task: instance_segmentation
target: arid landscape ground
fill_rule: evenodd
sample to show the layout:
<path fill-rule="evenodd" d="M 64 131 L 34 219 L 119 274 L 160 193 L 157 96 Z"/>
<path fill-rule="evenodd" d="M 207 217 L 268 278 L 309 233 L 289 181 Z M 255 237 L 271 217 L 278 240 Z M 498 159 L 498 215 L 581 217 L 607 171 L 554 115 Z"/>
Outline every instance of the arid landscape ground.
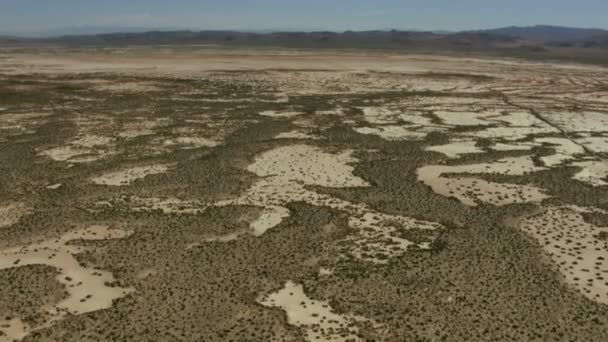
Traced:
<path fill-rule="evenodd" d="M 372 52 L 151 46 L 131 48 L 4 48 L 0 50 L 0 341 L 608 341 L 608 69 L 598 66 L 502 59 L 451 57 Z"/>

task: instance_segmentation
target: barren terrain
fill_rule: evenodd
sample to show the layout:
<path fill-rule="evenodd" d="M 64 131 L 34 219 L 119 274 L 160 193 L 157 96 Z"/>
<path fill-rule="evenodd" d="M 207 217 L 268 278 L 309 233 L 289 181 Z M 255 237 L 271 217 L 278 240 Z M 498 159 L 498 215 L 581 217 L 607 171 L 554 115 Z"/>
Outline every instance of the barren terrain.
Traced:
<path fill-rule="evenodd" d="M 193 46 L 187 48 L 145 47 L 68 49 L 60 48 L 0 48 L 0 341 L 485 341 L 608 340 L 608 69 L 599 66 L 528 62 L 519 60 L 467 58 L 346 51 L 246 50 Z"/>

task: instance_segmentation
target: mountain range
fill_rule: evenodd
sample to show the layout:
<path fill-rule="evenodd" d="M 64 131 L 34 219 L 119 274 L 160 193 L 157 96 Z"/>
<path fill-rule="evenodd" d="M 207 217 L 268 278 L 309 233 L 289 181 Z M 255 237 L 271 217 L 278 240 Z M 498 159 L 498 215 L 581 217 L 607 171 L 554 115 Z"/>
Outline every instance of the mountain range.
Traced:
<path fill-rule="evenodd" d="M 517 57 L 541 60 L 563 60 L 608 65 L 608 31 L 600 29 L 571 28 L 556 26 L 539 25 L 526 27 L 508 27 L 485 30 L 453 32 L 435 32 L 390 30 L 334 32 L 330 31 L 307 32 L 303 31 L 204 31 L 182 30 L 158 30 L 148 31 L 144 28 L 115 29 L 122 32 L 114 33 L 112 28 L 105 28 L 98 34 L 99 28 L 90 27 L 78 35 L 63 35 L 47 38 L 34 38 L 0 37 L 0 45 L 21 45 L 56 44 L 73 46 L 114 46 L 163 44 L 174 45 L 197 44 L 210 44 L 226 46 L 263 47 L 353 49 L 378 49 L 419 53 L 449 53 Z"/>
<path fill-rule="evenodd" d="M 486 33 L 518 38 L 530 41 L 543 42 L 574 42 L 587 40 L 608 35 L 608 30 L 589 28 L 577 28 L 543 25 L 539 25 L 535 26 L 522 27 L 514 26 L 487 30 L 477 31 Z"/>

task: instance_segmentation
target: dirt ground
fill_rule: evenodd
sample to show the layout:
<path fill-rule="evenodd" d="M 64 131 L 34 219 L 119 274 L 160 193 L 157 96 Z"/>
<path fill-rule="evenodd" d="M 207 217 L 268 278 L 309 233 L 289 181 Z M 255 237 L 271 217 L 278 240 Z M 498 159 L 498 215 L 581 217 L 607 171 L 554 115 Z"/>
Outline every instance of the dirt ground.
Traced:
<path fill-rule="evenodd" d="M 73 49 L 54 47 L 0 49 L 0 341 L 607 341 L 608 333 L 608 68 L 526 61 L 345 51 L 233 50 L 207 46 L 167 47 Z"/>

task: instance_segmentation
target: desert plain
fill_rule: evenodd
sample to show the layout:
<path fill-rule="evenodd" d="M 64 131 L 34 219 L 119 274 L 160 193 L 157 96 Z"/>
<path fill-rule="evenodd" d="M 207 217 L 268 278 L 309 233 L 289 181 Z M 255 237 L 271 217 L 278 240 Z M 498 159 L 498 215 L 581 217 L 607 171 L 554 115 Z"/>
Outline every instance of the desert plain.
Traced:
<path fill-rule="evenodd" d="M 405 54 L 375 51 L 220 48 L 216 46 L 74 47 L 0 48 L 0 341 L 608 341 L 608 69 L 599 66 L 507 59 Z"/>

